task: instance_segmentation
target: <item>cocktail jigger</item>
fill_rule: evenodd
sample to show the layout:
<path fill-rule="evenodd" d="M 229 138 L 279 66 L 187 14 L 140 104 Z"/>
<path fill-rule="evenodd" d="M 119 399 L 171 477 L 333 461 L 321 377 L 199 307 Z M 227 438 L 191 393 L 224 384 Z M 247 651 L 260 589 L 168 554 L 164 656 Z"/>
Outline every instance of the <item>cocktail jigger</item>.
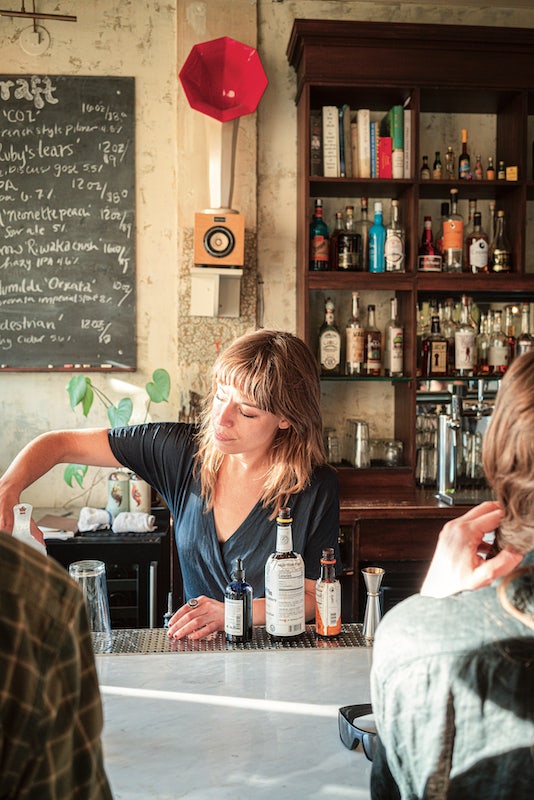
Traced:
<path fill-rule="evenodd" d="M 367 599 L 362 634 L 369 642 L 373 641 L 376 628 L 381 618 L 381 612 L 379 598 L 380 587 L 385 573 L 384 569 L 377 567 L 369 567 L 361 570 L 367 591 Z"/>

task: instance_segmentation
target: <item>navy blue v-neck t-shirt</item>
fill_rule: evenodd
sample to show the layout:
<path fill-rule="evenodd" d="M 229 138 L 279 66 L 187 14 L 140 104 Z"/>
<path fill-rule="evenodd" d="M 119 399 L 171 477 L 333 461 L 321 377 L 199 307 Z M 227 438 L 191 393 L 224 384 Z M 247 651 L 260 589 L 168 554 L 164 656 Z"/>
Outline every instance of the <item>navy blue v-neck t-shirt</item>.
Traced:
<path fill-rule="evenodd" d="M 153 486 L 166 502 L 174 518 L 174 531 L 184 587 L 185 600 L 202 594 L 222 601 L 237 558 L 241 558 L 245 568 L 247 581 L 252 585 L 255 597 L 264 597 L 264 570 L 266 560 L 276 547 L 276 520 L 269 520 L 270 511 L 258 503 L 225 543 L 218 542 L 212 510 L 205 512 L 205 505 L 200 495 L 200 483 L 193 475 L 193 461 L 196 450 L 195 436 L 196 428 L 191 424 L 169 422 L 130 426 L 109 430 L 109 442 L 114 455 L 120 463 Z M 337 476 L 331 467 L 325 465 L 316 468 L 306 489 L 291 498 L 293 548 L 304 558 L 306 578 L 319 578 L 321 552 L 324 547 L 334 547 L 339 564 L 338 544 L 339 518 L 339 494 Z"/>

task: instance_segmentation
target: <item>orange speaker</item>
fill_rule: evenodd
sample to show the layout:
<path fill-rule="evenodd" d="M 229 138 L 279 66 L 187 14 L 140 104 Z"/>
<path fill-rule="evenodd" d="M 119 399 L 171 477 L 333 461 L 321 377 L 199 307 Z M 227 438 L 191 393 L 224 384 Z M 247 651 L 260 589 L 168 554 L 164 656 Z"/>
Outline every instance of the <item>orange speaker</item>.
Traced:
<path fill-rule="evenodd" d="M 194 264 L 202 266 L 239 267 L 244 265 L 244 215 L 236 213 L 226 213 L 222 210 L 221 214 L 213 213 L 195 213 L 194 245 Z"/>

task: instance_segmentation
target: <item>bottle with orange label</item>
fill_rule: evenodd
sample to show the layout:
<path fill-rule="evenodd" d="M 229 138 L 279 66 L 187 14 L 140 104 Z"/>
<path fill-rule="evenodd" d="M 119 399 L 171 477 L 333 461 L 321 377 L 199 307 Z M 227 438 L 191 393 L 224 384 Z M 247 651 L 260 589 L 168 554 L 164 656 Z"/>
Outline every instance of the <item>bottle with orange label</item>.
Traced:
<path fill-rule="evenodd" d="M 335 567 L 336 561 L 333 548 L 326 548 L 322 550 L 321 565 L 321 573 L 316 585 L 316 634 L 322 637 L 334 637 L 340 634 L 341 630 L 341 585 L 335 574 Z"/>
<path fill-rule="evenodd" d="M 458 189 L 454 188 L 450 192 L 450 209 L 448 217 L 443 222 L 442 260 L 442 270 L 446 272 L 462 272 L 463 262 L 464 224 L 463 219 L 458 212 Z"/>

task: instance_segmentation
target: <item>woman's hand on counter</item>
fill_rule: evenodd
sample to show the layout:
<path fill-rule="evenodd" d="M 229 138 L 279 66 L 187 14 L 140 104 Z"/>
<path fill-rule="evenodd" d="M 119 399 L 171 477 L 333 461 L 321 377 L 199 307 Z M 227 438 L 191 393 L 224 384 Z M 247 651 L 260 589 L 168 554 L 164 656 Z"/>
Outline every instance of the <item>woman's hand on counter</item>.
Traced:
<path fill-rule="evenodd" d="M 499 505 L 490 500 L 472 508 L 462 516 L 447 522 L 440 533 L 434 555 L 421 590 L 422 595 L 441 598 L 466 590 L 474 590 L 490 584 L 494 580 L 507 574 L 520 562 L 522 555 L 503 549 L 494 557 L 486 560 L 484 555 L 485 543 L 482 537 L 498 528 L 503 512 Z"/>
<path fill-rule="evenodd" d="M 203 639 L 224 629 L 224 603 L 201 595 L 182 606 L 169 620 L 168 636 L 177 639 L 188 638 L 194 640 Z"/>

